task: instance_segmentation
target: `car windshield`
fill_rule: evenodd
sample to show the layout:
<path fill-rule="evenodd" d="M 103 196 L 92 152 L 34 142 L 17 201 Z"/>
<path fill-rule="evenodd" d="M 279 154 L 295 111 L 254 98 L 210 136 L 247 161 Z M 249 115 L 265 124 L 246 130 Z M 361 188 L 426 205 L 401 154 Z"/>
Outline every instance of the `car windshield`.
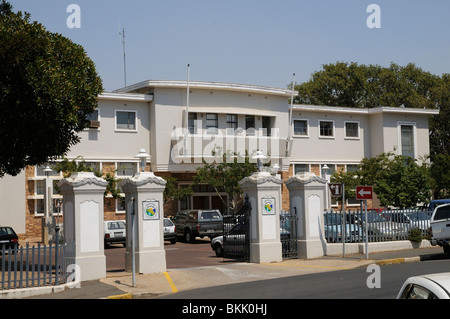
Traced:
<path fill-rule="evenodd" d="M 169 227 L 174 226 L 173 222 L 169 219 L 164 219 L 164 227 Z"/>
<path fill-rule="evenodd" d="M 8 227 L 0 227 L 0 236 L 9 235 L 13 235 L 15 234 L 12 228 Z"/>
<path fill-rule="evenodd" d="M 220 219 L 220 215 L 217 212 L 213 211 L 211 212 L 203 212 L 201 215 L 201 219 Z"/>
<path fill-rule="evenodd" d="M 387 220 L 381 216 L 377 213 L 367 213 L 367 218 L 368 222 L 383 222 Z M 361 217 L 362 221 L 366 221 L 366 219 L 365 214 L 362 214 Z"/>
<path fill-rule="evenodd" d="M 409 215 L 410 219 L 414 221 L 423 220 L 429 220 L 430 218 L 431 217 L 427 214 L 419 211 Z"/>
<path fill-rule="evenodd" d="M 339 214 L 332 214 L 326 213 L 324 217 L 326 226 L 327 225 L 333 225 L 340 224 L 341 222 L 341 215 Z"/>
<path fill-rule="evenodd" d="M 117 222 L 112 222 L 108 223 L 108 228 L 109 230 L 120 229 L 125 229 L 125 223 L 122 221 L 115 221 Z"/>

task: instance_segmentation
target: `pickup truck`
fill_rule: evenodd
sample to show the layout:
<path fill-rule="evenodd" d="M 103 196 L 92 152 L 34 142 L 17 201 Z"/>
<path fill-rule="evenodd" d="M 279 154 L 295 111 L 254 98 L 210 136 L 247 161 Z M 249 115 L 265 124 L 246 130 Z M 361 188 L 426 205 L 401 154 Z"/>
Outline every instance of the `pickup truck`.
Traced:
<path fill-rule="evenodd" d="M 431 219 L 430 223 L 432 234 L 431 246 L 434 246 L 438 245 L 444 248 L 444 253 L 450 254 L 450 204 L 445 204 L 439 206 L 434 209 Z"/>
<path fill-rule="evenodd" d="M 173 221 L 176 227 L 177 235 L 183 237 L 186 242 L 190 243 L 194 242 L 196 237 L 209 237 L 212 239 L 223 234 L 223 217 L 219 210 L 184 210 L 178 212 L 173 219 Z"/>

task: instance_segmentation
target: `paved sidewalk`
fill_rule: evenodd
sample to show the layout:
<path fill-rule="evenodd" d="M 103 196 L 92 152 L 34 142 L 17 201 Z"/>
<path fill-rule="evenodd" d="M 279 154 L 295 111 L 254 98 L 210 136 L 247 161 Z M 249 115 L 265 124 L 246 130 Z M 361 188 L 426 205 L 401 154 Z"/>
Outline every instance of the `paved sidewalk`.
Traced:
<path fill-rule="evenodd" d="M 66 289 L 62 292 L 32 297 L 46 299 L 95 299 L 104 298 L 113 299 L 150 298 L 166 294 L 206 287 L 278 278 L 284 277 L 365 267 L 370 264 L 377 263 L 381 265 L 394 263 L 415 262 L 432 259 L 446 259 L 450 257 L 442 253 L 442 248 L 438 247 L 415 249 L 370 254 L 368 261 L 363 254 L 348 255 L 344 258 L 340 256 L 327 256 L 310 260 L 287 260 L 279 263 L 261 264 L 239 263 L 230 263 L 224 262 L 223 265 L 180 269 L 169 269 L 165 273 L 141 275 L 136 275 L 136 286 L 132 287 L 132 274 L 127 272 L 108 273 L 105 279 L 81 283 L 81 288 Z"/>

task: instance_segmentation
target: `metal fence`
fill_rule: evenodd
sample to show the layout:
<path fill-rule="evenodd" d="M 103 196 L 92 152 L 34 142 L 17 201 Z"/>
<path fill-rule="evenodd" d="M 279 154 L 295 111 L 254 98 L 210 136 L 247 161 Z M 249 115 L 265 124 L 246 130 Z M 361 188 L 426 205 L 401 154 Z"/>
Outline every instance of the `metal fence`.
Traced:
<path fill-rule="evenodd" d="M 298 219 L 296 207 L 290 212 L 285 211 L 281 211 L 280 216 L 280 239 L 282 246 L 282 259 L 293 259 L 298 258 L 299 254 L 298 250 L 297 233 L 297 229 Z"/>
<path fill-rule="evenodd" d="M 26 246 L 18 246 L 6 247 L 4 243 L 0 248 L 1 286 L 1 290 L 37 287 L 56 285 L 67 283 L 73 274 L 73 272 L 69 266 L 75 264 L 75 243 L 58 243 L 46 245 L 39 244 L 31 246 L 27 242 Z"/>
<path fill-rule="evenodd" d="M 367 211 L 367 219 L 364 211 L 344 212 L 335 212 L 333 211 L 324 213 L 324 231 L 327 242 L 341 242 L 344 237 L 346 242 L 365 242 L 366 227 L 367 227 L 368 241 L 373 242 L 400 240 L 413 240 L 413 238 L 428 238 L 430 235 L 430 216 L 427 212 L 412 210 L 387 210 L 382 212 L 372 211 Z"/>

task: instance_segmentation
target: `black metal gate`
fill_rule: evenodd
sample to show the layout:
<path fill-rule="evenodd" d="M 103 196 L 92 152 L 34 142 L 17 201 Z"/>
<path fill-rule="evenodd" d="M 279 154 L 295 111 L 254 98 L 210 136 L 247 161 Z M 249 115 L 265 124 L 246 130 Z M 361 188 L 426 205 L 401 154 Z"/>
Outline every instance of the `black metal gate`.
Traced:
<path fill-rule="evenodd" d="M 298 258 L 297 228 L 298 219 L 296 208 L 295 206 L 291 212 L 282 211 L 280 214 L 280 239 L 282 246 L 282 259 L 293 259 Z"/>
<path fill-rule="evenodd" d="M 247 197 L 246 196 L 244 204 L 238 212 L 224 217 L 223 228 L 223 258 L 232 259 L 236 259 L 241 261 L 250 262 L 250 220 L 251 206 Z"/>

